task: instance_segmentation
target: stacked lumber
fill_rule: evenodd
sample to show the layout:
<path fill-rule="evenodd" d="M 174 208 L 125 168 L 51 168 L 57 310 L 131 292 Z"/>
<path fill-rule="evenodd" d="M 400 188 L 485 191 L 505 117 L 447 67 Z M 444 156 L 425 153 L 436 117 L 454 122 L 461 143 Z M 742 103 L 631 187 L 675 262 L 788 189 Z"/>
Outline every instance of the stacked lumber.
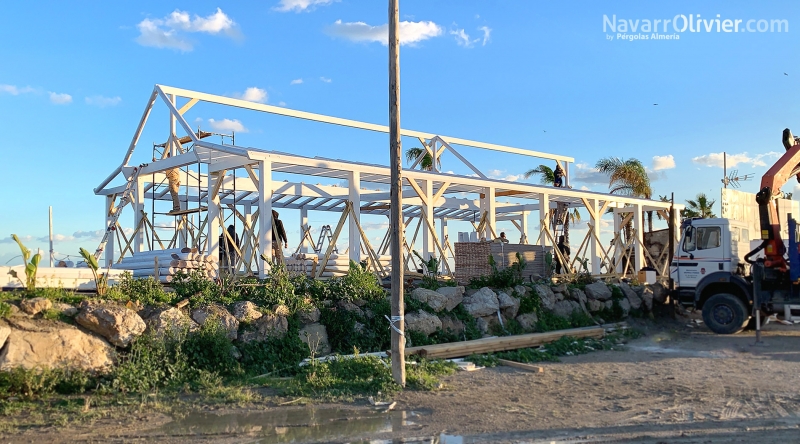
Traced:
<path fill-rule="evenodd" d="M 91 269 L 87 268 L 46 267 L 40 266 L 37 271 L 36 280 L 36 288 L 59 288 L 71 290 L 90 291 L 96 291 L 94 275 Z M 25 267 L 21 265 L 9 267 L 7 266 L 0 266 L 0 288 L 10 290 L 24 288 L 24 284 L 18 279 L 13 277 L 10 273 L 12 270 L 24 280 L 25 278 Z M 114 270 L 109 270 L 101 269 L 98 273 L 106 273 L 108 278 L 109 285 L 113 285 L 118 281 L 125 270 L 116 269 Z"/>
<path fill-rule="evenodd" d="M 287 270 L 293 272 L 300 273 L 304 273 L 312 278 L 320 265 L 321 266 L 324 259 L 324 255 L 313 253 L 295 253 L 286 262 Z M 325 278 L 345 275 L 349 270 L 350 264 L 350 260 L 348 255 L 333 254 L 329 257 L 321 276 Z M 379 260 L 384 269 L 389 270 L 391 263 L 391 255 L 379 256 Z M 362 255 L 362 259 L 366 259 L 367 255 Z"/>
<path fill-rule="evenodd" d="M 189 273 L 196 270 L 203 272 L 207 277 L 212 278 L 216 277 L 219 268 L 218 261 L 215 257 L 198 252 L 196 248 L 177 248 L 173 249 L 158 250 L 136 253 L 129 257 L 124 258 L 111 268 L 130 270 L 134 277 L 141 277 L 154 276 L 162 282 L 171 282 L 178 272 Z"/>
<path fill-rule="evenodd" d="M 445 359 L 468 356 L 472 354 L 480 354 L 535 347 L 555 341 L 565 336 L 577 338 L 602 338 L 605 333 L 605 329 L 601 327 L 586 327 L 542 333 L 538 333 L 501 337 L 496 337 L 467 341 L 406 348 L 404 354 L 409 355 L 417 354 L 430 359 Z"/>

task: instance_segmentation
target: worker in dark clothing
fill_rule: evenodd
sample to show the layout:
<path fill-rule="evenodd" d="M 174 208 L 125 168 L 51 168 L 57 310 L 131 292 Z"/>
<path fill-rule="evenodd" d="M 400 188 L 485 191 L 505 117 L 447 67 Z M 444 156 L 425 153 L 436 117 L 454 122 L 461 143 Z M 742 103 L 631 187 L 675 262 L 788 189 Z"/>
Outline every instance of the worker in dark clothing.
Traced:
<path fill-rule="evenodd" d="M 288 239 L 282 222 L 279 218 L 279 213 L 272 209 L 273 221 L 272 239 L 273 255 L 273 262 L 279 264 L 283 264 L 283 253 L 282 248 L 288 248 Z"/>
<path fill-rule="evenodd" d="M 227 268 L 235 266 L 239 257 L 237 251 L 240 246 L 240 240 L 236 232 L 234 225 L 229 225 L 227 229 L 227 235 L 224 233 L 220 235 L 219 240 L 220 262 L 223 267 Z"/>
<path fill-rule="evenodd" d="M 565 174 L 563 169 L 562 169 L 560 164 L 557 164 L 556 168 L 553 173 L 554 175 L 554 186 L 557 187 L 563 187 L 563 178 Z"/>
<path fill-rule="evenodd" d="M 565 237 L 560 235 L 557 247 L 559 251 L 563 257 L 565 262 L 563 265 L 565 273 L 569 271 L 569 257 L 571 253 L 570 247 L 565 244 Z M 556 274 L 561 274 L 562 264 L 560 259 L 557 255 L 556 260 Z"/>

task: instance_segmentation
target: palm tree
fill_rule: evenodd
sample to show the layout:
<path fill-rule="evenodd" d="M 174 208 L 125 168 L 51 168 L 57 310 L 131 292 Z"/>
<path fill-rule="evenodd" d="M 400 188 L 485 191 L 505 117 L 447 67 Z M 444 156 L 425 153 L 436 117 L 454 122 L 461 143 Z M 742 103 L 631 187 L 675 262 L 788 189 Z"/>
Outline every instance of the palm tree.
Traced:
<path fill-rule="evenodd" d="M 535 175 L 540 175 L 540 184 L 553 184 L 555 180 L 554 171 L 549 167 L 545 165 L 539 165 L 538 167 L 527 171 L 522 175 L 527 179 Z"/>
<path fill-rule="evenodd" d="M 424 155 L 420 163 L 420 168 L 425 171 L 429 171 L 433 170 L 433 163 L 431 155 L 428 151 L 422 148 L 416 147 L 414 148 L 409 148 L 406 152 L 406 158 L 409 163 L 416 161 L 420 155 Z M 437 158 L 437 166 L 440 166 L 441 164 L 440 158 Z"/>
<path fill-rule="evenodd" d="M 687 208 L 681 212 L 684 218 L 698 217 L 703 218 L 716 218 L 712 211 L 713 204 L 717 201 L 708 199 L 704 192 L 696 195 L 695 200 L 687 200 Z"/>
<path fill-rule="evenodd" d="M 598 160 L 595 167 L 599 172 L 609 175 L 609 188 L 611 194 L 621 194 L 648 199 L 652 198 L 652 190 L 649 177 L 643 164 L 638 159 L 632 158 L 627 160 L 613 156 Z M 653 228 L 652 211 L 647 211 L 648 231 L 652 232 Z M 632 233 L 632 229 L 629 222 L 625 228 L 626 238 L 629 239 Z"/>

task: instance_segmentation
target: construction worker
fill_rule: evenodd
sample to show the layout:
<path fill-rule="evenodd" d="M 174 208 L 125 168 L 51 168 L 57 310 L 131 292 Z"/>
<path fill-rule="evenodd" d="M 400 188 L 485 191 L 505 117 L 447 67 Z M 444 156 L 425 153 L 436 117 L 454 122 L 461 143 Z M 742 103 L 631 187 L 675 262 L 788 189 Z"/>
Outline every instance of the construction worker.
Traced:
<path fill-rule="evenodd" d="M 569 257 L 571 253 L 570 247 L 565 244 L 565 236 L 561 235 L 558 242 L 557 247 L 561 254 L 560 256 L 564 258 L 564 262 L 563 266 L 565 272 L 569 272 Z M 562 267 L 562 263 L 558 255 L 556 258 L 556 274 L 561 274 Z"/>
<path fill-rule="evenodd" d="M 556 168 L 554 171 L 554 187 L 563 187 L 563 178 L 565 174 L 563 169 L 562 169 L 560 164 L 557 164 Z"/>
<path fill-rule="evenodd" d="M 169 189 L 170 193 L 173 203 L 173 208 L 171 212 L 176 212 L 181 210 L 180 199 L 179 201 L 180 179 L 180 168 L 172 168 L 164 172 L 168 180 Z M 170 157 L 170 153 L 168 151 L 166 157 Z"/>
<path fill-rule="evenodd" d="M 272 209 L 273 221 L 272 237 L 273 257 L 273 262 L 279 264 L 283 264 L 283 256 L 282 247 L 288 248 L 288 239 L 282 222 L 279 218 L 279 213 Z"/>

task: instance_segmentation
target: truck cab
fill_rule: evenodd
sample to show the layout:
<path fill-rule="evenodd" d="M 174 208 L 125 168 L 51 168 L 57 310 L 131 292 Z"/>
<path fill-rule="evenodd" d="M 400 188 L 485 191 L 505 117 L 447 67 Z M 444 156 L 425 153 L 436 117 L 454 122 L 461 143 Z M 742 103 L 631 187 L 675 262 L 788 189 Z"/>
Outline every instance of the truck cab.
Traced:
<path fill-rule="evenodd" d="M 678 291 L 681 302 L 691 304 L 695 303 L 694 296 L 695 290 L 703 279 L 713 273 L 722 272 L 744 276 L 748 270 L 744 257 L 750 250 L 750 233 L 746 224 L 733 220 L 722 218 L 709 218 L 707 219 L 691 219 L 684 221 L 681 227 L 682 236 L 675 253 L 670 270 L 671 276 Z"/>

